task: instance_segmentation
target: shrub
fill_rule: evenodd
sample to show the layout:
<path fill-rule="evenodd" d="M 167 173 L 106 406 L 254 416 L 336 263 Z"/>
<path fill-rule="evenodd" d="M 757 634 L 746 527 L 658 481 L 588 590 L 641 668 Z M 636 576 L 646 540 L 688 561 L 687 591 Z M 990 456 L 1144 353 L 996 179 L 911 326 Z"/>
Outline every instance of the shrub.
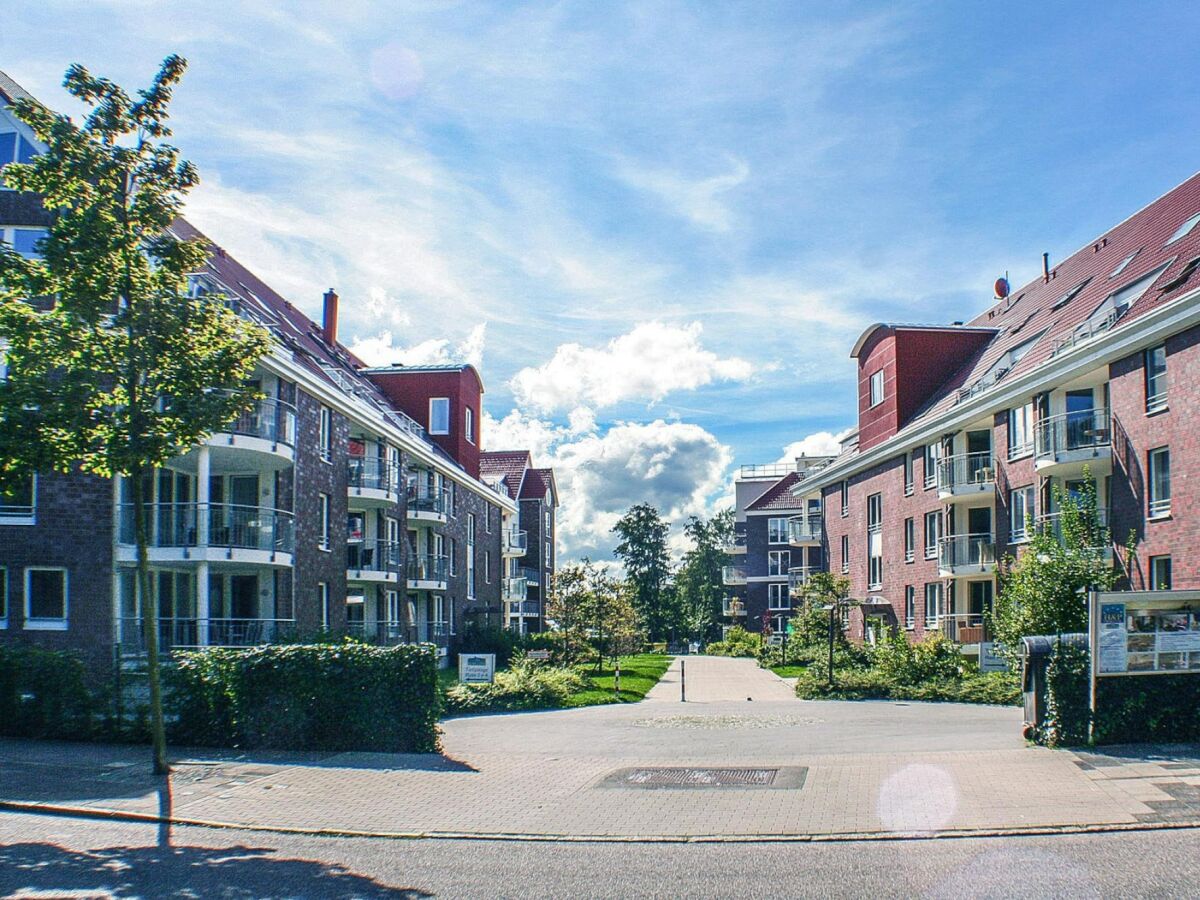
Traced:
<path fill-rule="evenodd" d="M 73 739 L 84 739 L 92 735 L 97 702 L 90 689 L 86 668 L 80 658 L 71 652 L 49 650 L 31 646 L 0 646 L 0 734 L 13 737 Z"/>
<path fill-rule="evenodd" d="M 830 687 L 826 673 L 813 669 L 799 674 L 795 691 L 800 699 L 835 699 L 848 700 L 881 699 L 901 701 L 931 701 L 977 703 L 1000 705 L 1016 705 L 1021 697 L 1019 682 L 1011 673 L 995 673 L 973 674 L 958 678 L 941 678 L 921 683 L 905 683 L 896 681 L 877 668 L 840 670 L 835 672 L 834 686 Z"/>
<path fill-rule="evenodd" d="M 903 633 L 896 631 L 880 641 L 871 653 L 871 662 L 886 678 L 899 684 L 918 684 L 940 679 L 956 679 L 965 673 L 965 661 L 957 644 L 940 634 L 930 634 L 917 643 L 910 642 Z"/>
<path fill-rule="evenodd" d="M 708 644 L 705 650 L 707 654 L 720 656 L 737 657 L 753 657 L 758 654 L 762 641 L 759 635 L 750 633 L 740 626 L 731 627 L 723 640 Z"/>
<path fill-rule="evenodd" d="M 570 696 L 585 689 L 588 683 L 587 678 L 572 669 L 547 666 L 523 657 L 514 659 L 508 671 L 497 671 L 493 684 L 456 684 L 446 692 L 447 713 L 458 713 L 556 708 L 564 705 Z"/>
<path fill-rule="evenodd" d="M 438 747 L 436 722 L 440 711 L 435 654 L 431 647 L 406 645 L 384 648 L 348 641 L 340 644 L 274 645 L 245 650 L 211 649 L 177 654 L 178 665 L 168 674 L 168 708 L 175 716 L 172 739 L 188 743 L 249 748 L 407 752 L 433 752 Z"/>

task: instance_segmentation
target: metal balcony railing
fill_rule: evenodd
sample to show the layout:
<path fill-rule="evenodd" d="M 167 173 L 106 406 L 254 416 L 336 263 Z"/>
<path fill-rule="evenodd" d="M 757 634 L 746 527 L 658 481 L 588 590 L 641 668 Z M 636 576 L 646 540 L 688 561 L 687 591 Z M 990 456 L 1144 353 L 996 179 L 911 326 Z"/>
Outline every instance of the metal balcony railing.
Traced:
<path fill-rule="evenodd" d="M 983 615 L 979 613 L 953 613 L 940 616 L 936 627 L 949 639 L 962 644 L 978 644 L 987 639 L 987 632 Z"/>
<path fill-rule="evenodd" d="M 223 647 L 247 647 L 273 643 L 294 637 L 297 632 L 295 620 L 287 619 L 174 617 L 158 619 L 158 639 L 161 650 L 186 649 L 206 646 Z M 141 617 L 121 617 L 120 622 L 120 648 L 123 654 L 140 654 L 145 652 Z"/>
<path fill-rule="evenodd" d="M 954 535 L 941 538 L 939 545 L 939 568 L 952 570 L 961 567 L 984 566 L 995 563 L 995 547 L 993 535 L 980 533 L 979 534 Z"/>
<path fill-rule="evenodd" d="M 747 537 L 745 533 L 734 533 L 728 541 L 723 545 L 722 550 L 728 554 L 738 554 L 745 553 L 747 549 Z"/>
<path fill-rule="evenodd" d="M 1111 537 L 1107 531 L 1109 522 L 1109 509 L 1101 507 L 1096 509 L 1096 521 L 1091 525 L 1081 522 L 1083 533 L 1082 537 L 1087 541 L 1086 546 L 1102 549 L 1111 549 Z M 1059 542 L 1063 542 L 1063 523 L 1061 510 L 1038 516 L 1035 521 L 1035 525 L 1038 530 L 1051 535 Z"/>
<path fill-rule="evenodd" d="M 522 600 L 514 600 L 509 602 L 509 614 L 514 615 L 536 615 L 540 614 L 540 604 L 538 601 Z"/>
<path fill-rule="evenodd" d="M 789 591 L 798 591 L 807 581 L 812 574 L 819 570 L 813 566 L 802 566 L 800 567 L 793 567 L 788 570 L 788 575 Z"/>
<path fill-rule="evenodd" d="M 368 539 L 368 540 L 349 542 L 347 546 L 347 570 L 354 572 L 374 572 L 389 573 L 398 572 L 401 560 L 401 543 L 382 540 Z"/>
<path fill-rule="evenodd" d="M 419 482 L 407 485 L 407 507 L 409 512 L 431 513 L 443 516 L 447 515 L 449 511 L 449 491 L 445 488 L 432 488 L 427 484 Z"/>
<path fill-rule="evenodd" d="M 747 577 L 747 569 L 743 566 L 724 566 L 722 569 L 722 577 L 723 583 L 727 585 L 734 584 L 745 584 Z"/>
<path fill-rule="evenodd" d="M 296 410 L 292 404 L 273 398 L 266 398 L 255 402 L 251 408 L 241 414 L 233 421 L 219 429 L 219 433 L 234 434 L 254 437 L 291 446 L 295 445 L 296 425 Z"/>
<path fill-rule="evenodd" d="M 399 493 L 399 469 L 385 458 L 369 456 L 352 456 L 347 460 L 348 478 L 348 486 L 353 489 L 367 489 Z"/>
<path fill-rule="evenodd" d="M 528 544 L 528 536 L 526 531 L 510 528 L 503 531 L 501 536 L 502 542 L 502 552 L 506 554 L 522 554 L 526 552 Z"/>
<path fill-rule="evenodd" d="M 147 530 L 150 546 L 160 548 L 209 546 L 222 548 L 259 550 L 291 553 L 294 549 L 294 520 L 292 512 L 263 507 L 229 504 L 159 503 L 147 505 Z M 136 543 L 133 504 L 122 504 L 119 512 L 118 539 L 121 544 L 132 545 Z M 202 533 L 201 524 L 207 524 L 207 535 Z"/>
<path fill-rule="evenodd" d="M 523 601 L 527 595 L 528 581 L 523 577 L 507 577 L 502 580 L 502 598 L 508 601 Z"/>
<path fill-rule="evenodd" d="M 407 580 L 412 581 L 423 581 L 446 582 L 448 578 L 448 562 L 447 557 L 426 554 L 414 556 L 407 561 Z"/>
<path fill-rule="evenodd" d="M 823 527 L 821 514 L 791 516 L 788 520 L 788 535 L 790 543 L 821 541 Z"/>
<path fill-rule="evenodd" d="M 1073 412 L 1051 417 L 1039 422 L 1035 430 L 1035 456 L 1038 461 L 1055 461 L 1062 454 L 1077 451 L 1091 451 L 1098 456 L 1100 450 L 1111 447 L 1111 423 L 1109 411 L 1106 407 L 1087 411 Z"/>
<path fill-rule="evenodd" d="M 936 476 L 937 490 L 942 493 L 950 493 L 964 488 L 992 486 L 995 480 L 995 466 L 993 454 L 989 451 L 960 454 L 939 459 L 937 465 Z"/>
<path fill-rule="evenodd" d="M 425 643 L 431 643 L 439 647 L 447 647 L 451 633 L 449 623 L 442 620 L 442 622 L 427 622 L 423 629 L 418 626 L 417 641 Z"/>

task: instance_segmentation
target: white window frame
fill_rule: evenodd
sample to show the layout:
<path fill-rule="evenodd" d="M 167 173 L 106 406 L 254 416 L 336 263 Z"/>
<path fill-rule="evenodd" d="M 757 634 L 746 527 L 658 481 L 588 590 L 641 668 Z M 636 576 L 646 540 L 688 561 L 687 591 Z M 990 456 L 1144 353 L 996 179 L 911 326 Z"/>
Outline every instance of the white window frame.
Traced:
<path fill-rule="evenodd" d="M 29 566 L 24 568 L 24 595 L 23 599 L 24 615 L 23 627 L 27 630 L 48 630 L 63 631 L 68 629 L 69 615 L 69 573 L 66 567 L 56 566 Z M 31 573 L 37 571 L 62 572 L 62 616 L 50 618 L 36 618 L 32 616 L 30 610 L 31 606 L 30 577 Z"/>
<path fill-rule="evenodd" d="M 1033 404 L 1031 400 L 1030 402 L 1008 410 L 1008 460 L 1014 460 L 1031 455 L 1034 451 L 1033 426 Z M 1021 440 L 1016 440 L 1019 431 Z"/>
<path fill-rule="evenodd" d="M 944 585 L 940 582 L 926 582 L 925 587 L 924 627 L 927 629 L 936 628 L 941 618 L 941 612 L 944 601 Z M 930 602 L 931 588 L 933 596 L 933 615 L 931 616 Z"/>
<path fill-rule="evenodd" d="M 849 535 L 844 533 L 841 537 L 841 568 L 842 574 L 848 574 L 850 570 L 849 549 Z"/>
<path fill-rule="evenodd" d="M 1166 344 L 1162 344 L 1149 348 L 1144 353 L 1145 407 L 1147 415 L 1165 411 L 1168 407 L 1168 391 L 1169 387 Z M 1153 358 L 1160 350 L 1162 354 L 1162 370 L 1152 375 Z"/>
<path fill-rule="evenodd" d="M 321 406 L 319 414 L 319 456 L 323 462 L 332 463 L 333 432 L 332 421 L 332 410 L 326 406 Z"/>
<path fill-rule="evenodd" d="M 1171 590 L 1173 581 L 1172 562 L 1171 554 L 1163 554 L 1149 557 L 1148 564 L 1148 569 L 1150 580 L 1149 589 L 1153 591 L 1164 590 Z M 1167 569 L 1166 585 L 1164 587 L 1158 577 L 1156 570 L 1164 561 Z"/>
<path fill-rule="evenodd" d="M 768 552 L 768 566 L 767 573 L 768 577 L 780 577 L 787 576 L 791 563 L 791 550 L 773 550 Z"/>
<path fill-rule="evenodd" d="M 880 369 L 870 375 L 869 380 L 869 395 L 868 399 L 869 403 L 868 408 L 874 408 L 881 404 L 885 399 L 884 382 L 884 370 Z"/>
<path fill-rule="evenodd" d="M 490 550 L 484 550 L 484 580 L 485 584 L 491 584 L 491 557 Z"/>
<path fill-rule="evenodd" d="M 849 479 L 843 479 L 840 485 L 841 515 L 844 518 L 849 516 Z"/>
<path fill-rule="evenodd" d="M 882 533 L 883 511 L 882 492 L 877 492 L 868 496 L 866 513 L 867 533 L 868 589 L 878 589 L 882 587 L 883 579 L 883 560 Z"/>
<path fill-rule="evenodd" d="M 467 513 L 466 556 L 467 597 L 472 600 L 476 598 L 475 538 L 476 518 L 474 513 Z"/>
<path fill-rule="evenodd" d="M 37 496 L 38 484 L 37 474 L 29 475 L 31 482 L 31 504 L 28 508 L 15 506 L 9 507 L 0 506 L 0 525 L 7 526 L 29 526 L 36 525 Z"/>
<path fill-rule="evenodd" d="M 768 544 L 776 545 L 789 543 L 788 526 L 788 517 L 769 517 L 767 522 L 768 528 Z"/>
<path fill-rule="evenodd" d="M 1171 517 L 1170 454 L 1169 447 L 1163 446 L 1147 451 L 1147 496 L 1148 504 L 1147 513 L 1149 519 L 1159 519 Z M 1166 496 L 1159 496 L 1156 489 L 1159 471 L 1164 459 L 1166 463 Z"/>
<path fill-rule="evenodd" d="M 1030 535 L 1028 524 L 1034 517 L 1035 488 L 1031 485 L 1011 489 L 1009 501 L 1009 519 L 1010 535 L 1009 542 L 1013 544 L 1028 542 Z M 1021 518 L 1017 518 L 1017 497 L 1021 497 Z"/>
<path fill-rule="evenodd" d="M 911 585 L 905 586 L 904 625 L 906 630 L 914 630 L 916 622 L 915 611 L 915 586 Z"/>
<path fill-rule="evenodd" d="M 316 586 L 317 590 L 318 603 L 322 626 L 322 630 L 328 631 L 330 627 L 330 619 L 329 590 L 327 582 L 318 582 Z"/>
<path fill-rule="evenodd" d="M 923 489 L 931 489 L 936 486 L 937 474 L 937 464 L 941 454 L 940 443 L 935 441 L 925 445 L 923 452 Z"/>
<path fill-rule="evenodd" d="M 429 399 L 428 430 L 429 435 L 449 435 L 450 431 L 450 398 L 446 397 L 432 397 Z M 439 429 L 434 427 L 434 414 L 435 404 L 445 404 L 444 428 Z"/>
<path fill-rule="evenodd" d="M 791 603 L 789 586 L 786 582 L 768 583 L 768 609 L 771 611 L 790 610 L 792 608 Z"/>
<path fill-rule="evenodd" d="M 903 458 L 904 496 L 912 496 L 915 488 L 915 468 L 913 460 L 913 455 L 911 451 L 906 451 Z"/>
<path fill-rule="evenodd" d="M 924 557 L 928 559 L 938 558 L 938 548 L 942 535 L 942 524 L 940 511 L 935 510 L 926 513 L 923 522 Z M 936 524 L 934 530 L 934 541 L 930 544 L 930 531 L 929 524 L 932 519 Z"/>
<path fill-rule="evenodd" d="M 1200 211 L 1193 214 L 1181 224 L 1164 246 L 1166 246 L 1188 235 L 1200 222 Z"/>
<path fill-rule="evenodd" d="M 323 551 L 331 552 L 331 516 L 330 495 L 319 491 L 318 496 L 318 517 L 319 521 L 318 548 Z"/>
<path fill-rule="evenodd" d="M 905 563 L 913 563 L 915 560 L 915 517 L 906 517 L 904 524 L 904 555 Z"/>
<path fill-rule="evenodd" d="M 475 444 L 474 411 L 470 406 L 464 406 L 464 432 L 465 438 L 470 444 Z"/>

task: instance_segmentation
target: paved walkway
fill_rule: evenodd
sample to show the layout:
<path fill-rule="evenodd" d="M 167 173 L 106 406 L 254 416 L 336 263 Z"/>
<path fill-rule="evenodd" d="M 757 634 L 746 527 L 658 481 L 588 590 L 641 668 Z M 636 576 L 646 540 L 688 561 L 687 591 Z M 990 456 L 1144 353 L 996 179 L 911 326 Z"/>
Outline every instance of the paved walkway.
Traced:
<path fill-rule="evenodd" d="M 732 701 L 786 701 L 794 699 L 794 689 L 769 670 L 760 668 L 753 660 L 710 656 L 691 656 L 676 658 L 662 679 L 647 695 L 646 699 L 650 701 L 679 702 L 681 697 L 681 682 L 686 675 L 686 701 L 692 703 L 706 703 Z"/>
<path fill-rule="evenodd" d="M 737 661 L 686 659 L 689 680 L 704 701 L 672 702 L 670 684 L 645 703 L 548 712 L 462 718 L 445 722 L 443 755 L 179 752 L 168 796 L 148 774 L 148 750 L 139 747 L 0 741 L 0 799 L 153 814 L 168 810 L 178 818 L 262 826 L 395 833 L 452 833 L 598 836 L 752 836 L 884 834 L 1200 821 L 1200 748 L 1142 748 L 1122 754 L 1083 754 L 1026 747 L 1019 738 L 1020 710 L 951 704 L 812 702 L 763 698 L 776 689 Z M 717 787 L 662 789 L 610 784 L 616 772 L 652 766 L 806 770 L 800 787 Z M 733 684 L 756 699 L 722 700 Z"/>

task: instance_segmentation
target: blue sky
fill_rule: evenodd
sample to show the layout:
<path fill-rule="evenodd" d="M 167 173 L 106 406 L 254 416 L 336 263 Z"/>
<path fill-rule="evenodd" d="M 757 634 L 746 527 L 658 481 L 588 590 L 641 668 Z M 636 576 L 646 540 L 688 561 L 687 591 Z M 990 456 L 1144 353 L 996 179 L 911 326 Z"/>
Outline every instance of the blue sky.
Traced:
<path fill-rule="evenodd" d="M 1200 7 L 1178 3 L 553 3 L 471 2 L 266 4 L 18 1 L 0 29 L 0 67 L 46 102 L 63 108 L 61 72 L 75 60 L 130 87 L 144 85 L 167 53 L 185 54 L 192 65 L 174 106 L 176 139 L 204 177 L 188 208 L 192 220 L 313 316 L 331 285 L 343 295 L 343 338 L 374 362 L 468 359 L 483 364 L 489 446 L 525 443 L 560 470 L 566 503 L 561 536 L 567 555 L 608 553 L 607 530 L 625 505 L 645 497 L 676 518 L 709 509 L 725 495 L 734 464 L 780 460 L 799 441 L 814 450 L 853 421 L 851 346 L 863 326 L 878 320 L 946 322 L 969 317 L 989 303 L 993 278 L 1008 270 L 1016 283 L 1037 275 L 1043 249 L 1060 258 L 1196 171 L 1199 122 L 1195 44 Z"/>

